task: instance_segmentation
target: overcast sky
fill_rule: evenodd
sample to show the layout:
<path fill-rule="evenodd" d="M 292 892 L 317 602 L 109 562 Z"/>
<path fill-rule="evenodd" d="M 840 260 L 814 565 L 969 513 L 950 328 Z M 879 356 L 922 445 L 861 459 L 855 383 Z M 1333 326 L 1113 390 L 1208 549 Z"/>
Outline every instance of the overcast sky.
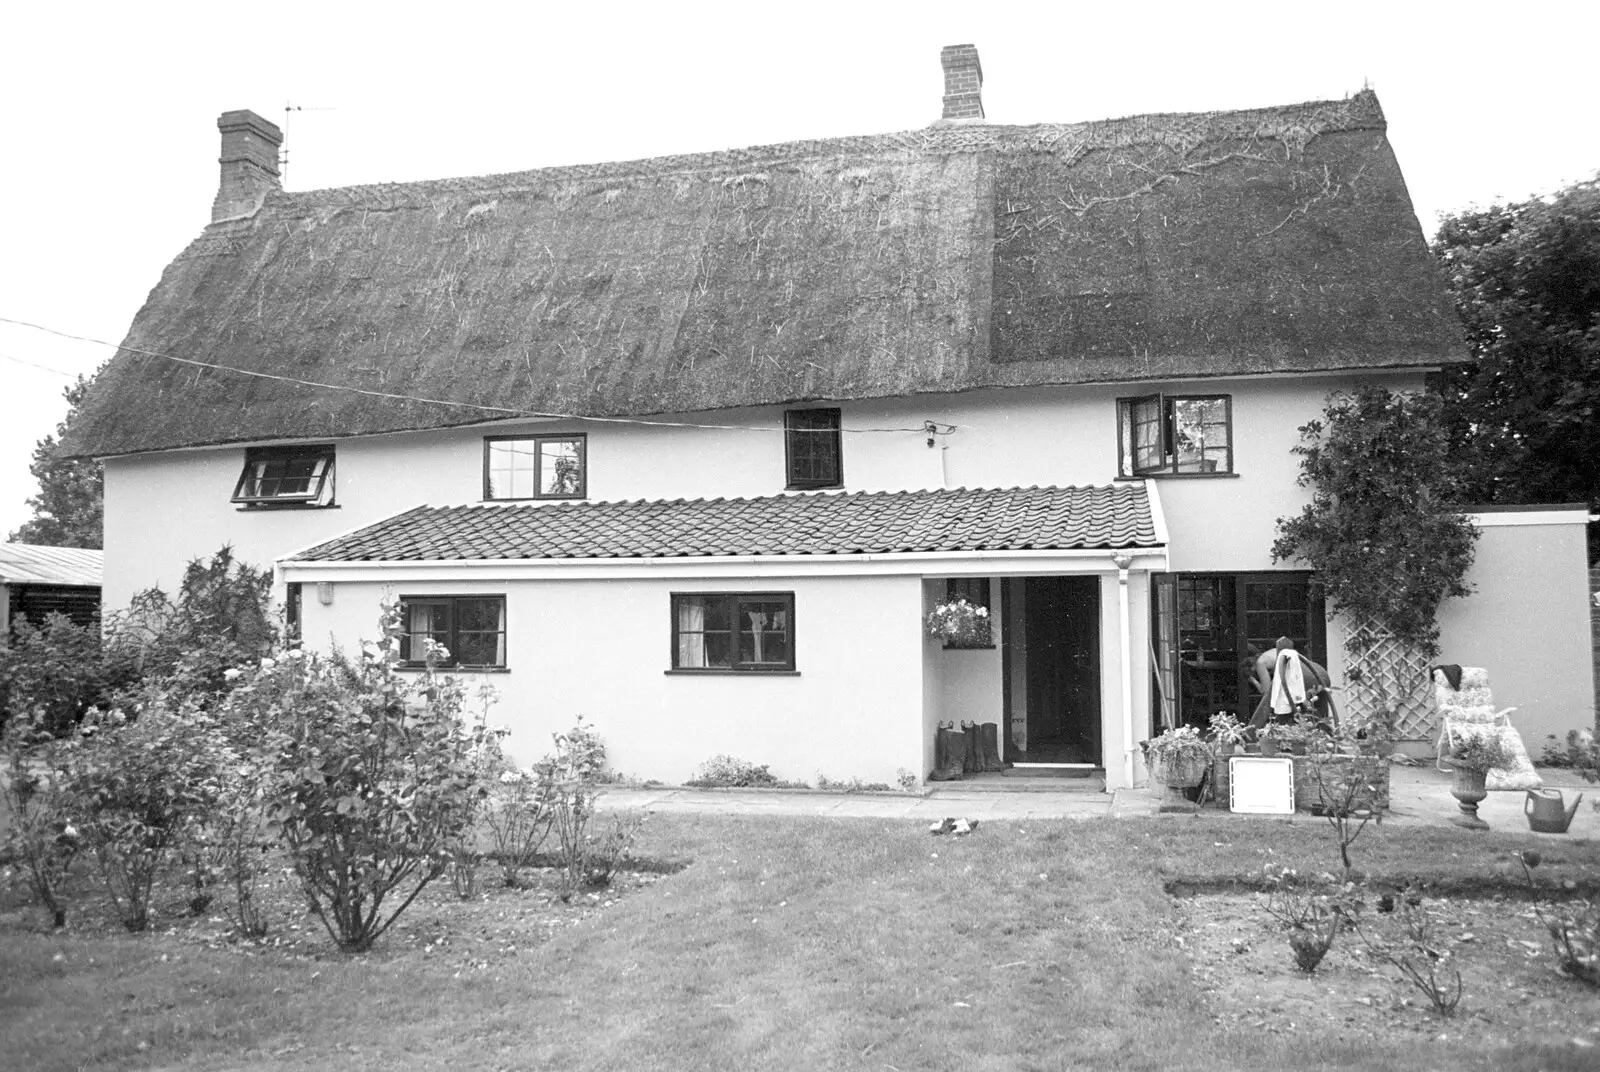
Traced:
<path fill-rule="evenodd" d="M 1440 213 L 1548 192 L 1600 169 L 1600 92 L 1593 72 L 1600 3 L 1144 3 L 1133 5 L 986 2 L 633 3 L 378 3 L 175 4 L 149 0 L 136 4 L 27 4 L 0 17 L 0 132 L 0 316 L 118 343 L 165 267 L 205 226 L 217 183 L 218 113 L 247 107 L 283 126 L 289 103 L 287 187 L 297 189 L 456 176 L 918 128 L 940 117 L 940 46 L 972 42 L 980 49 L 987 117 L 993 123 L 1071 122 L 1151 112 L 1231 109 L 1343 97 L 1370 83 L 1376 90 L 1423 229 L 1431 238 Z M 60 390 L 113 352 L 0 322 L 0 536 L 28 519 L 30 452 L 66 413 Z"/>

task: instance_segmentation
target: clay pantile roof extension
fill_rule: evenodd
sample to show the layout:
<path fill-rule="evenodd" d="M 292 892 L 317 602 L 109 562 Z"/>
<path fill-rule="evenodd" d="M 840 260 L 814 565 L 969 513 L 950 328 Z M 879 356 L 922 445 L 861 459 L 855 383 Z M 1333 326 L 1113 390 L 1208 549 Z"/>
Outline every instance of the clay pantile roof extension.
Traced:
<path fill-rule="evenodd" d="M 1142 482 L 1107 486 L 804 494 L 742 499 L 728 499 L 418 507 L 299 553 L 290 562 L 390 562 L 738 556 L 776 556 L 1004 550 L 1134 549 L 1160 547 L 1149 498 Z"/>

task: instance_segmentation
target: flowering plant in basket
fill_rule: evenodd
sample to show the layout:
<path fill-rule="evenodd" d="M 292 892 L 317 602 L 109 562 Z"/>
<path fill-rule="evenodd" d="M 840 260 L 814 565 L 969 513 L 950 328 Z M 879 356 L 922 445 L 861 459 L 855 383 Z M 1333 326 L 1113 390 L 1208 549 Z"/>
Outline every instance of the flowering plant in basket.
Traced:
<path fill-rule="evenodd" d="M 1213 761 L 1212 749 L 1195 726 L 1183 726 L 1167 730 L 1146 744 L 1146 754 L 1153 778 L 1170 786 L 1189 786 L 1198 785 L 1204 772 Z"/>
<path fill-rule="evenodd" d="M 928 613 L 926 624 L 929 635 L 942 640 L 952 646 L 986 646 L 992 643 L 989 613 L 987 608 L 969 603 L 964 599 L 959 599 L 938 604 Z"/>

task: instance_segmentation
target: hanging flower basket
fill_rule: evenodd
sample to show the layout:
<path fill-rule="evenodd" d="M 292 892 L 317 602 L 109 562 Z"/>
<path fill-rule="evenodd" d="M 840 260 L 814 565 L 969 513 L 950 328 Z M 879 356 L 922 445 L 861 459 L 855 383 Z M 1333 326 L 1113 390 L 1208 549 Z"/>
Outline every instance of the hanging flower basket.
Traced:
<path fill-rule="evenodd" d="M 964 598 L 944 603 L 937 604 L 927 616 L 926 625 L 929 635 L 942 640 L 950 647 L 992 647 L 992 636 L 988 608 L 968 603 Z"/>

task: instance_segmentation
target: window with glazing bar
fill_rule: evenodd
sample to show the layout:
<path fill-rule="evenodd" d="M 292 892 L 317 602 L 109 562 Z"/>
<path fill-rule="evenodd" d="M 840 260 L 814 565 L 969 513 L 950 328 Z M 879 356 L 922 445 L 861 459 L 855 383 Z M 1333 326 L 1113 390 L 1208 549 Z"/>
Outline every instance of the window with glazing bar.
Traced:
<path fill-rule="evenodd" d="M 672 631 L 672 669 L 686 671 L 794 671 L 794 593 L 678 593 L 671 597 Z"/>

